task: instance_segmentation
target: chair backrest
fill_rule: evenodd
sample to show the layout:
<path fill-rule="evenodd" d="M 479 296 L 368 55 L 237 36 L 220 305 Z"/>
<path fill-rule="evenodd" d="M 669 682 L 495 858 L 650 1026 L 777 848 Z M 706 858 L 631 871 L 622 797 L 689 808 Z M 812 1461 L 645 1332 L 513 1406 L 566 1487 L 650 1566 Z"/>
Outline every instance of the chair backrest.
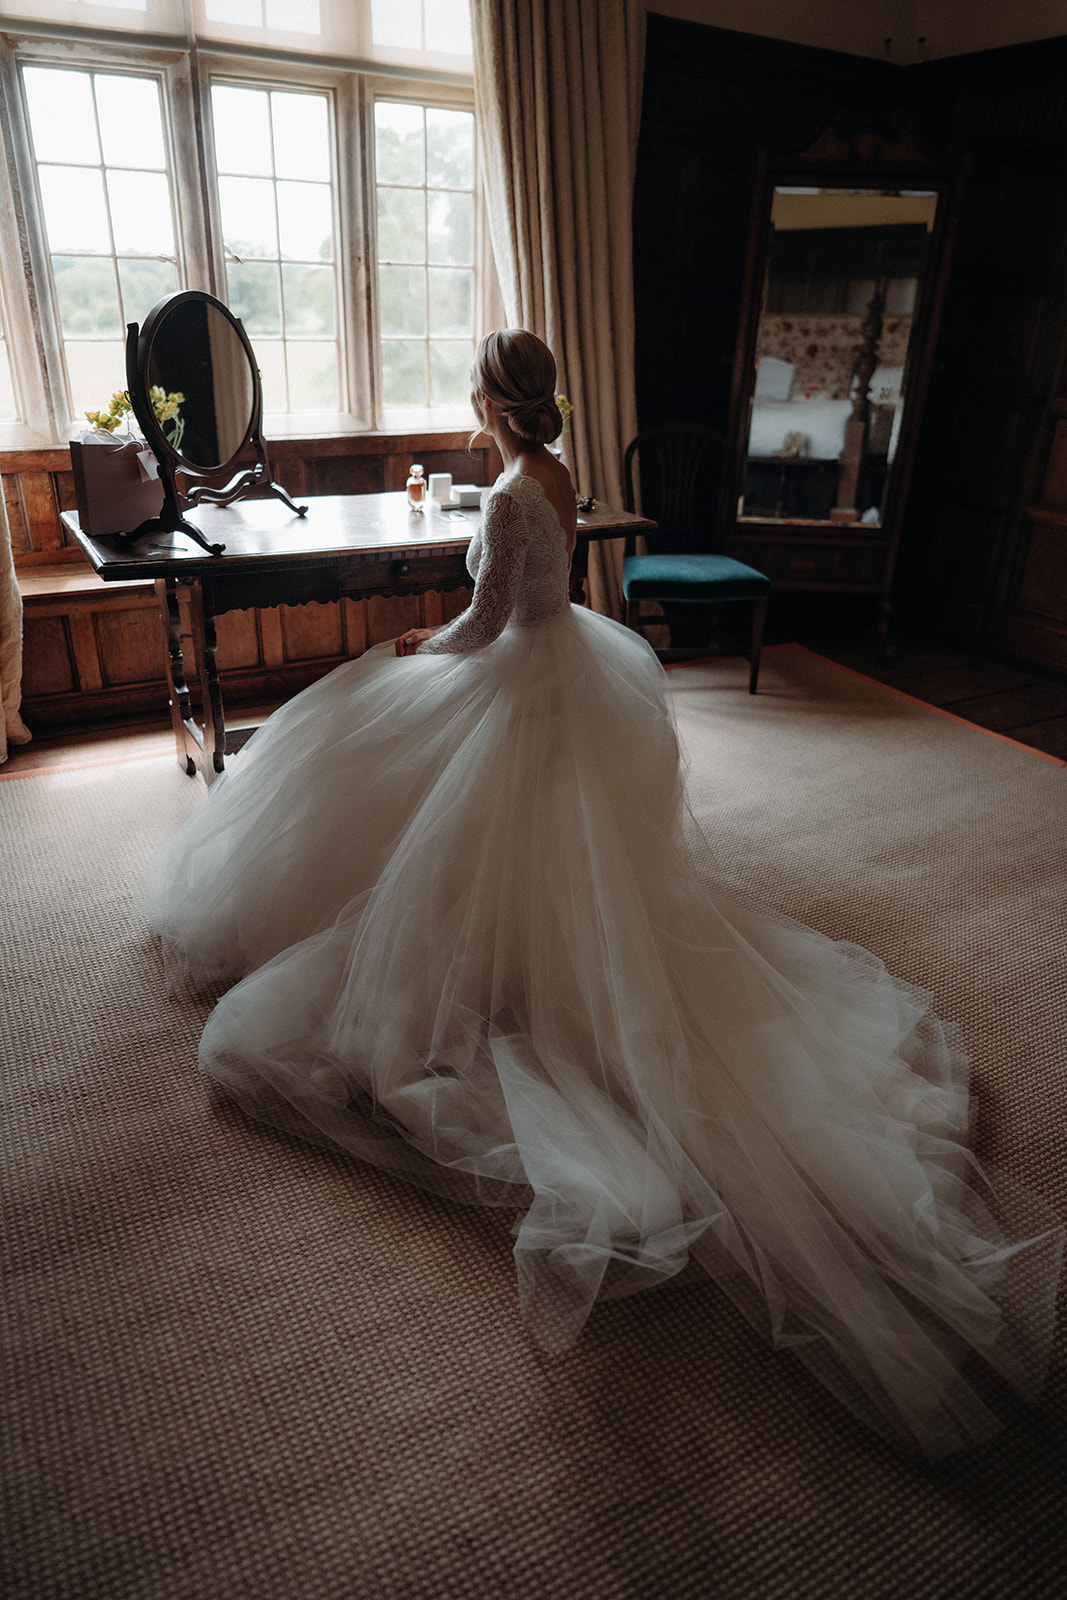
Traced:
<path fill-rule="evenodd" d="M 635 479 L 635 458 L 640 487 L 641 512 L 659 524 L 654 546 L 662 551 L 675 550 L 709 549 L 714 542 L 719 486 L 727 448 L 723 436 L 709 425 L 693 423 L 661 423 L 642 431 L 627 447 L 624 458 L 624 485 L 627 510 L 636 510 Z"/>

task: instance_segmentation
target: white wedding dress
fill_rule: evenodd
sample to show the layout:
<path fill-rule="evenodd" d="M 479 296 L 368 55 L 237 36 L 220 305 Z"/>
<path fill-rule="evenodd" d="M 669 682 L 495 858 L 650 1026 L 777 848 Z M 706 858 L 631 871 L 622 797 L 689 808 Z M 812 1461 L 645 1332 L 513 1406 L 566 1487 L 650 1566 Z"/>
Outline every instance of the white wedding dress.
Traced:
<path fill-rule="evenodd" d="M 1047 1358 L 1062 1239 L 1055 1222 L 978 1170 L 970 1151 L 966 1062 L 916 991 L 894 981 L 871 955 L 706 890 L 687 855 L 683 772 L 662 669 L 642 638 L 569 602 L 566 537 L 538 482 L 506 473 L 492 490 L 468 561 L 477 581 L 470 608 L 410 658 L 379 645 L 277 710 L 149 869 L 150 910 L 175 978 L 242 978 L 215 1008 L 202 1038 L 201 1066 L 255 1115 L 317 1137 L 446 1196 L 520 1210 L 515 1249 L 522 1314 L 532 1337 L 549 1351 L 567 1347 L 597 1300 L 664 1283 L 694 1258 L 777 1346 L 791 1348 L 848 1405 L 896 1443 L 937 1458 L 988 1438 L 1007 1392 L 1036 1398 Z"/>

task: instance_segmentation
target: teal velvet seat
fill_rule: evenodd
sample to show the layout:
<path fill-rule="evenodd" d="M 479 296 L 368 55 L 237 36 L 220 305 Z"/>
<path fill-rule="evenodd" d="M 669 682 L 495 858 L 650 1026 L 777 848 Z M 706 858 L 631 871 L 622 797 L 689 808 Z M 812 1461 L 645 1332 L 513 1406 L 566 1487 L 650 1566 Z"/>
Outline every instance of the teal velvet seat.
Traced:
<path fill-rule="evenodd" d="M 658 523 L 653 548 L 646 554 L 627 553 L 622 566 L 627 626 L 639 631 L 664 619 L 642 616 L 642 602 L 680 602 L 707 606 L 746 601 L 752 609 L 749 661 L 749 693 L 756 693 L 770 580 L 764 574 L 730 557 L 709 551 L 714 539 L 720 475 L 726 443 L 714 429 L 700 424 L 660 424 L 639 434 L 628 447 L 624 459 L 626 509 L 635 510 L 634 473 L 635 457 L 640 475 L 642 512 Z"/>

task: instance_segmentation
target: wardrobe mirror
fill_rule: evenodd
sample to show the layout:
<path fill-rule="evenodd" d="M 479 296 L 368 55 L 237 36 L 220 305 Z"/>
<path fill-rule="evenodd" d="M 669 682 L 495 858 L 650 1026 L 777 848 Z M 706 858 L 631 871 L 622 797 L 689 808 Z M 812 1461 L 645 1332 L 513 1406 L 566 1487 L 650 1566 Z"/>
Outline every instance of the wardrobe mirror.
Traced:
<path fill-rule="evenodd" d="M 881 526 L 907 404 L 909 372 L 914 356 L 912 332 L 922 295 L 939 198 L 933 190 L 780 186 L 771 193 L 770 237 L 748 412 L 738 520 Z"/>

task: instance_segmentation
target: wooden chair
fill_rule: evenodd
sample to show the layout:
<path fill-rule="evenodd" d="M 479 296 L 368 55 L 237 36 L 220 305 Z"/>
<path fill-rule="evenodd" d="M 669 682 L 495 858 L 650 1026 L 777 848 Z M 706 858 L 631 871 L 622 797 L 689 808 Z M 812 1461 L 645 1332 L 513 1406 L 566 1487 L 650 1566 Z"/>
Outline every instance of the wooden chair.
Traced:
<path fill-rule="evenodd" d="M 707 606 L 744 601 L 752 606 L 749 693 L 756 693 L 770 580 L 760 572 L 729 557 L 707 551 L 715 533 L 715 504 L 726 447 L 722 436 L 708 425 L 666 422 L 643 431 L 628 445 L 624 459 L 625 509 L 635 511 L 634 472 L 635 456 L 640 476 L 643 513 L 657 521 L 656 549 L 644 555 L 627 552 L 622 567 L 627 626 L 641 633 L 648 624 L 662 620 L 641 618 L 641 601 L 694 603 Z"/>

